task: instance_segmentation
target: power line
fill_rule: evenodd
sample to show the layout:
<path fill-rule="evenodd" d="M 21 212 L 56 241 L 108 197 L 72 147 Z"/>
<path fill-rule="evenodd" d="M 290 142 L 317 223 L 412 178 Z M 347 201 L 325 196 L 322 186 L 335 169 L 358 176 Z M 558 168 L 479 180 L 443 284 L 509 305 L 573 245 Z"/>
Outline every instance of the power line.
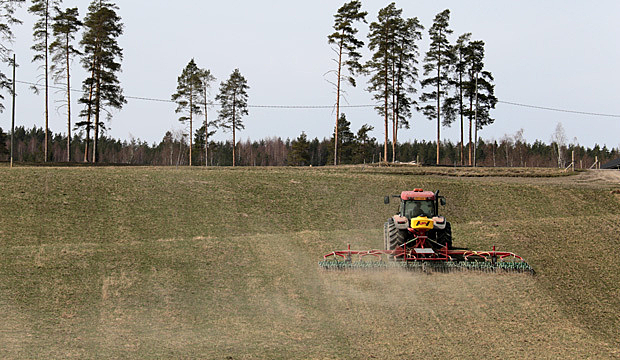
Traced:
<path fill-rule="evenodd" d="M 532 105 L 518 103 L 506 101 L 497 101 L 501 103 L 521 107 L 536 109 L 542 110 L 559 112 L 576 114 L 585 115 L 605 117 L 620 118 L 620 115 L 612 114 L 608 114 L 588 112 L 571 110 L 555 108 L 547 107 Z"/>
<path fill-rule="evenodd" d="M 603 117 L 620 118 L 620 115 L 580 111 L 532 105 L 500 100 L 498 103 L 520 107 L 549 111 Z M 249 104 L 248 108 L 281 109 L 333 109 L 334 105 L 255 105 Z M 167 103 L 176 103 L 172 100 L 134 96 L 125 96 L 126 99 Z M 359 105 L 341 105 L 340 108 L 367 108 L 376 107 L 376 104 L 363 104 Z M 42 88 L 42 85 L 25 81 L 15 81 L 18 83 L 29 85 L 38 88 Z M 49 88 L 61 90 L 67 90 L 63 87 L 50 85 Z M 81 93 L 83 90 L 73 89 L 70 91 Z M 211 102 L 208 105 L 220 106 L 220 104 Z"/>
<path fill-rule="evenodd" d="M 249 104 L 248 107 L 253 108 L 287 109 L 330 109 L 334 107 L 333 105 L 255 105 Z M 127 99 L 156 102 L 169 103 L 176 103 L 172 100 L 162 99 L 146 97 L 130 96 L 123 96 Z M 359 108 L 374 107 L 377 105 L 341 105 L 340 108 Z M 43 88 L 43 85 L 25 81 L 15 81 L 18 83 L 29 85 L 38 88 Z M 67 91 L 65 87 L 49 85 L 48 87 L 54 89 Z M 72 92 L 78 93 L 82 93 L 82 90 L 76 89 L 71 89 Z M 210 102 L 208 105 L 220 106 L 219 103 Z"/>
<path fill-rule="evenodd" d="M 335 107 L 332 105 L 248 105 L 248 107 L 259 108 L 265 108 L 286 109 L 330 109 Z M 359 108 L 374 107 L 377 105 L 340 105 L 341 108 Z"/>

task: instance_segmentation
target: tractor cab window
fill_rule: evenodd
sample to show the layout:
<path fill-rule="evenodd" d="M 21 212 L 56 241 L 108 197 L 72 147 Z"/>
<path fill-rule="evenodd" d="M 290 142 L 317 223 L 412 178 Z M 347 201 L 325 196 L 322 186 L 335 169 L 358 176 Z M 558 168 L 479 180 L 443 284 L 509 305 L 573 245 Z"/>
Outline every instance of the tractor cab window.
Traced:
<path fill-rule="evenodd" d="M 434 202 L 431 200 L 425 200 L 423 201 L 405 201 L 404 206 L 404 216 L 409 217 L 407 218 L 412 218 L 420 216 L 425 216 L 430 217 L 434 216 Z"/>

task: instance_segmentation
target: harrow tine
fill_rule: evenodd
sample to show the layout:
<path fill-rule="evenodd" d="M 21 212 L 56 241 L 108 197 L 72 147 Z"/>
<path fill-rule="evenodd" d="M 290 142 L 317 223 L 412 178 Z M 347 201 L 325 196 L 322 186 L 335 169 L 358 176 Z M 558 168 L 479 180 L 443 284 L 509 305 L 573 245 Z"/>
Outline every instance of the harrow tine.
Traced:
<path fill-rule="evenodd" d="M 522 273 L 535 274 L 534 270 L 527 262 L 504 262 L 500 261 L 493 263 L 490 261 L 445 261 L 437 262 L 415 261 L 360 261 L 324 260 L 318 262 L 319 267 L 326 270 L 365 270 L 388 269 L 403 269 L 413 271 L 447 273 L 467 271 L 489 273 Z"/>

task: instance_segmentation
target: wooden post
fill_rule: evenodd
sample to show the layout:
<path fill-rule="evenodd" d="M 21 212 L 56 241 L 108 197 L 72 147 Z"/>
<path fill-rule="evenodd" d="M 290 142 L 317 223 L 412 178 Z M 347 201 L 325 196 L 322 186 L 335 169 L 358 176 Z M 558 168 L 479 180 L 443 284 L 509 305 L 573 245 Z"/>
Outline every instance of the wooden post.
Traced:
<path fill-rule="evenodd" d="M 573 149 L 572 154 L 572 161 L 571 165 L 573 173 L 575 170 L 575 152 Z"/>
<path fill-rule="evenodd" d="M 598 161 L 598 156 L 595 156 L 595 169 L 598 169 L 599 168 Z"/>

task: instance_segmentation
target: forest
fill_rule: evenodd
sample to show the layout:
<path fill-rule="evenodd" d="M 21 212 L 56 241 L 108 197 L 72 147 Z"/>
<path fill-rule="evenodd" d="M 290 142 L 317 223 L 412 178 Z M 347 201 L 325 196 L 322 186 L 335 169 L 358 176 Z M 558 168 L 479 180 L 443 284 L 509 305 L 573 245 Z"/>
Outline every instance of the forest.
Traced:
<path fill-rule="evenodd" d="M 620 156 L 620 151 L 596 145 L 592 148 L 586 148 L 577 144 L 566 144 L 558 147 L 556 143 L 549 145 L 539 141 L 528 143 L 518 133 L 511 136 L 504 136 L 500 141 L 479 139 L 477 150 L 477 162 L 479 166 L 496 167 L 567 167 L 571 161 L 571 152 L 575 152 L 575 168 L 590 168 L 597 158 L 602 163 Z M 321 166 L 333 164 L 334 152 L 334 136 L 322 139 L 310 139 L 303 133 L 295 139 L 284 139 L 273 137 L 255 141 L 246 140 L 237 142 L 236 160 L 238 166 Z M 189 165 L 189 148 L 185 137 L 180 133 L 167 132 L 159 143 L 149 144 L 138 139 L 122 140 L 100 137 L 101 164 L 179 166 Z M 349 128 L 345 119 L 340 139 L 339 164 L 365 164 L 378 163 L 383 157 L 383 144 L 368 136 L 368 127 L 364 126 L 354 134 Z M 206 155 L 202 129 L 198 129 L 195 134 L 192 156 L 194 166 L 232 166 L 232 142 L 210 142 Z M 45 135 L 42 128 L 27 129 L 17 126 L 15 133 L 15 160 L 29 164 L 42 163 L 44 152 L 41 144 Z M 398 143 L 395 147 L 398 158 L 403 162 L 415 162 L 421 165 L 435 165 L 436 142 L 415 141 Z M 67 165 L 65 161 L 67 138 L 58 132 L 51 137 L 50 148 L 50 162 Z M 460 166 L 460 145 L 445 141 L 440 143 L 441 166 Z M 71 141 L 72 158 L 78 159 L 84 156 L 85 142 L 77 133 Z M 0 128 L 0 162 L 9 160 L 9 141 L 7 133 Z M 77 161 L 72 164 L 84 163 Z"/>

